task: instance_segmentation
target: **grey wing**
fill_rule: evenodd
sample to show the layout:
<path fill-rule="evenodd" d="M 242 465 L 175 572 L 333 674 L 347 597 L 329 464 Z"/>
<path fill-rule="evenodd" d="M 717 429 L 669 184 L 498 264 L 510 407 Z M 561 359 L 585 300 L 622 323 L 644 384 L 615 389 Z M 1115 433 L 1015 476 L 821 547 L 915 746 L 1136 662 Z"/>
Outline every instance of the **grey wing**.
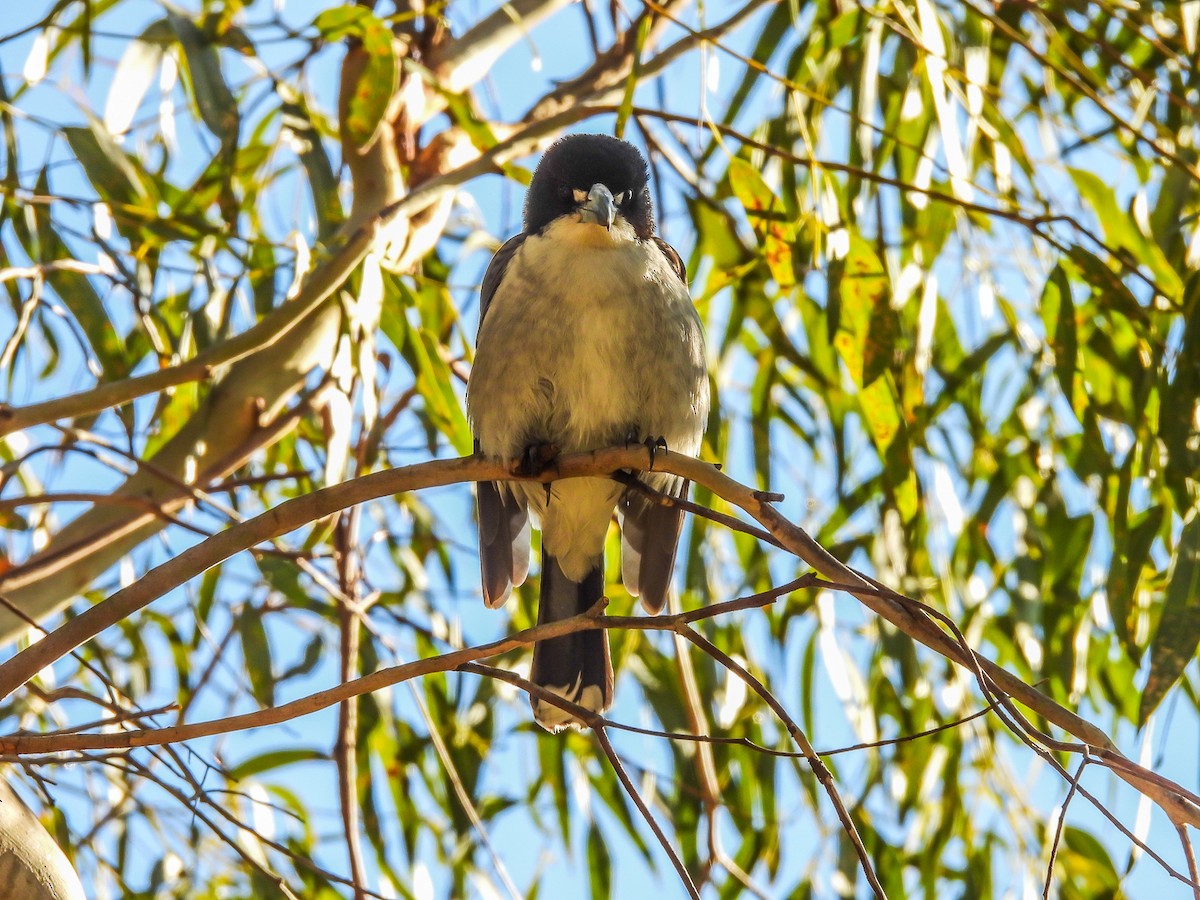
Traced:
<path fill-rule="evenodd" d="M 622 581 L 632 595 L 640 597 L 643 607 L 652 614 L 660 612 L 665 605 L 675 562 L 676 550 L 682 527 L 683 511 L 677 507 L 660 505 L 635 489 L 625 491 L 620 504 L 622 523 Z M 653 239 L 683 283 L 688 283 L 685 266 L 678 253 L 660 236 Z M 676 497 L 684 497 L 689 489 L 686 481 L 679 480 L 674 490 L 667 492 Z"/>
<path fill-rule="evenodd" d="M 664 506 L 647 497 L 634 487 L 626 490 L 620 502 L 622 545 L 622 581 L 631 595 L 640 597 L 642 605 L 650 614 L 657 614 L 664 607 L 670 587 L 678 542 L 682 528 L 683 510 L 675 506 Z M 688 482 L 680 480 L 676 489 L 669 492 L 672 497 L 684 497 L 688 491 Z"/>
<path fill-rule="evenodd" d="M 523 584 L 528 570 L 530 546 L 529 541 L 530 526 L 525 508 L 505 486 L 492 482 L 478 482 L 477 487 L 477 503 L 479 526 L 479 546 L 484 603 L 492 609 L 507 601 L 513 586 Z M 497 251 L 486 270 L 481 288 L 480 326 L 511 259 L 526 237 L 523 232 L 509 240 Z M 474 449 L 478 454 L 478 441 Z"/>
<path fill-rule="evenodd" d="M 681 258 L 671 245 L 659 236 L 654 236 L 653 240 L 663 253 L 669 263 L 686 286 L 688 284 L 688 280 L 685 267 Z"/>
<path fill-rule="evenodd" d="M 524 233 L 520 233 L 507 241 L 499 248 L 491 260 L 485 273 L 481 287 L 480 298 L 480 319 L 479 324 L 481 328 L 492 299 L 503 277 L 512 258 L 528 236 Z"/>
<path fill-rule="evenodd" d="M 511 492 L 495 482 L 478 482 L 477 487 L 477 500 L 479 524 L 479 548 L 484 602 L 490 608 L 498 607 L 508 599 L 513 586 L 518 586 L 524 582 L 528 571 L 530 547 L 530 525 L 526 510 Z"/>

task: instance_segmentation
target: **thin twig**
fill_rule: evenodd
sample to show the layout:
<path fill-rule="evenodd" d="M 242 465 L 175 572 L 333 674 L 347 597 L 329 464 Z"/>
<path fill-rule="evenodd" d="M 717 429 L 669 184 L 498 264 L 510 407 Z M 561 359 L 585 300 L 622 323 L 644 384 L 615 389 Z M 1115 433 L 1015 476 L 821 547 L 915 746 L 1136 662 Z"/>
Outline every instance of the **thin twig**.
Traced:
<path fill-rule="evenodd" d="M 333 753 L 338 779 L 339 800 L 355 900 L 365 900 L 365 872 L 360 835 L 360 813 L 357 752 L 358 700 L 357 696 L 348 698 L 339 705 L 337 732 Z M 340 667 L 340 681 L 345 684 L 357 676 L 361 633 L 359 603 L 361 580 L 355 540 L 360 507 L 355 507 L 339 515 L 334 535 L 337 558 L 340 593 L 338 604 Z"/>
<path fill-rule="evenodd" d="M 610 741 L 604 728 L 594 728 L 593 732 L 602 750 L 608 759 L 627 793 L 633 801 L 671 861 L 690 898 L 700 900 L 700 895 L 680 857 L 645 804 L 636 788 L 633 784 Z"/>
<path fill-rule="evenodd" d="M 1198 869 L 1196 855 L 1186 826 L 1179 824 L 1176 829 L 1181 842 L 1192 884 L 1194 900 L 1200 900 L 1200 869 Z"/>
<path fill-rule="evenodd" d="M 887 895 L 874 870 L 870 857 L 842 800 L 830 772 L 811 745 L 803 731 L 773 694 L 751 673 L 705 638 L 690 628 L 679 631 L 683 636 L 726 668 L 738 675 L 772 710 L 804 753 L 811 769 L 825 790 L 841 823 L 843 830 L 854 846 L 867 881 L 877 897 L 886 900 Z"/>
<path fill-rule="evenodd" d="M 1070 788 L 1063 802 L 1058 819 L 1054 837 L 1051 846 L 1043 892 L 1043 900 L 1049 900 L 1055 862 L 1061 837 L 1065 824 L 1068 807 L 1072 798 L 1077 790 L 1081 776 L 1089 762 L 1089 758 L 1085 754 L 1070 782 Z"/>

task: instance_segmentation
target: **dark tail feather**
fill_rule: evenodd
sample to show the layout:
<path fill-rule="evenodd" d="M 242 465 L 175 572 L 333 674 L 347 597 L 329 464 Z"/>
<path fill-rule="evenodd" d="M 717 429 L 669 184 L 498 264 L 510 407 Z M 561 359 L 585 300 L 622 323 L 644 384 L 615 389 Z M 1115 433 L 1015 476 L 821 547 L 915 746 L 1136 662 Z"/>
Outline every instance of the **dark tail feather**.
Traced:
<path fill-rule="evenodd" d="M 677 547 L 683 523 L 683 509 L 665 506 L 649 501 L 632 488 L 625 492 L 620 505 L 622 516 L 622 575 L 625 586 L 632 595 L 640 597 L 643 607 L 651 614 L 660 613 L 666 602 L 671 583 Z M 682 480 L 670 494 L 679 497 L 686 497 L 689 483 Z"/>
<path fill-rule="evenodd" d="M 480 556 L 484 602 L 490 609 L 500 606 L 507 600 L 513 587 L 524 583 L 528 566 L 529 548 L 529 523 L 526 510 L 510 491 L 501 489 L 494 482 L 478 482 L 477 489 Z"/>
<path fill-rule="evenodd" d="M 573 702 L 599 713 L 609 709 L 613 695 L 613 676 L 606 630 L 598 629 L 583 631 L 535 643 L 531 675 L 533 682 Z M 576 582 L 565 576 L 556 559 L 543 552 L 538 625 L 561 620 L 586 612 L 602 598 L 604 589 L 603 565 L 602 561 L 589 572 L 582 582 Z M 531 697 L 535 718 L 544 728 L 556 732 L 567 726 L 581 727 L 581 723 L 564 710 L 536 697 Z"/>

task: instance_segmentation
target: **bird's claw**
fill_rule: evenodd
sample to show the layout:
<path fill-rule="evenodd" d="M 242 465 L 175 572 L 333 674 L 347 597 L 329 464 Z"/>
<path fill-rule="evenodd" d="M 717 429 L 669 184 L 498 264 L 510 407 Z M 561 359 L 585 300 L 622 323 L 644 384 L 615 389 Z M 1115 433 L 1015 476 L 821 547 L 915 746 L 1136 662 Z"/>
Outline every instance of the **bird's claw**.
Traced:
<path fill-rule="evenodd" d="M 649 455 L 650 468 L 652 471 L 656 455 L 659 450 L 665 451 L 669 450 L 665 437 L 661 435 L 657 437 L 648 437 L 642 442 L 648 451 Z"/>
<path fill-rule="evenodd" d="M 558 458 L 559 450 L 557 444 L 547 443 L 531 444 L 524 449 L 517 466 L 516 474 L 525 477 L 538 477 Z"/>
<path fill-rule="evenodd" d="M 517 468 L 517 474 L 526 477 L 538 477 L 557 459 L 560 450 L 556 444 L 545 442 L 530 445 L 526 447 L 521 456 Z M 551 496 L 551 484 L 547 481 L 544 485 L 546 503 L 549 504 Z"/>

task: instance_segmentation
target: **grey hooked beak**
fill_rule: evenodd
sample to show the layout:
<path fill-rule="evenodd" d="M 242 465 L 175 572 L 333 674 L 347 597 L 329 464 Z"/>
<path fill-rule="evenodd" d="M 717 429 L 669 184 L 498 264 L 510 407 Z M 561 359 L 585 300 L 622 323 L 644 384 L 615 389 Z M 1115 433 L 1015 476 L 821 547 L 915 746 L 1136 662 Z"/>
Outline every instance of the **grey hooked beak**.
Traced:
<path fill-rule="evenodd" d="M 617 207 L 613 196 L 608 188 L 603 184 L 598 183 L 592 186 L 585 200 L 580 207 L 581 222 L 598 224 L 607 229 L 611 227 L 616 215 Z"/>

